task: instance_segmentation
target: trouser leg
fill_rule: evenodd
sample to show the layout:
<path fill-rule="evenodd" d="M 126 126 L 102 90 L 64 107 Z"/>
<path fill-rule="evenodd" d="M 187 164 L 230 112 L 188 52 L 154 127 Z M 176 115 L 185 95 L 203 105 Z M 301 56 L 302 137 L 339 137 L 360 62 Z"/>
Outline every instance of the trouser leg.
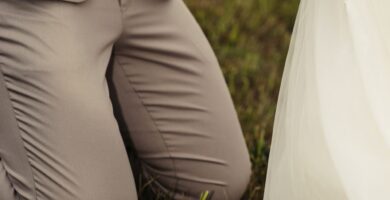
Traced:
<path fill-rule="evenodd" d="M 248 152 L 234 106 L 219 65 L 207 40 L 195 20 L 181 0 L 124 0 L 122 5 L 123 23 L 123 33 L 114 46 L 114 66 L 113 79 L 128 132 L 134 144 L 142 164 L 142 169 L 146 176 L 157 178 L 151 183 L 153 189 L 175 193 L 175 199 L 198 199 L 201 192 L 207 190 L 215 190 L 214 199 L 239 199 L 245 190 L 250 177 L 251 166 Z"/>
<path fill-rule="evenodd" d="M 117 1 L 105 0 L 88 0 L 78 4 L 60 0 L 0 0 L 0 7 L 0 98 L 0 155 L 16 192 L 24 199 L 33 200 L 136 200 L 137 196 L 130 166 L 108 94 L 107 83 L 104 76 L 114 41 L 119 36 L 121 29 L 120 9 Z M 6 185 L 4 195 L 10 196 Z"/>

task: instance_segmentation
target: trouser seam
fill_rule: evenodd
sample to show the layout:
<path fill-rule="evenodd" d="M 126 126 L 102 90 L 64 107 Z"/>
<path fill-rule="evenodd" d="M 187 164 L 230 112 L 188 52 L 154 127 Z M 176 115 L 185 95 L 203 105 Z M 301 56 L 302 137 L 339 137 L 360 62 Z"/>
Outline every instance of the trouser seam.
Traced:
<path fill-rule="evenodd" d="M 4 169 L 5 175 L 9 183 L 10 184 L 12 189 L 16 191 L 14 186 L 10 178 L 9 179 L 9 174 L 4 163 L 4 161 L 0 155 L 0 167 L 2 167 Z"/>
<path fill-rule="evenodd" d="M 34 190 L 33 192 L 36 200 L 38 200 L 37 193 L 37 191 L 36 178 L 32 168 L 32 164 L 29 158 L 28 151 L 26 148 L 25 143 L 21 134 L 21 130 L 18 119 L 16 118 L 16 114 L 14 106 L 12 102 L 10 93 L 7 87 L 7 83 L 6 83 L 5 79 L 3 79 L 5 88 L 7 92 L 7 97 L 3 97 L 6 98 L 8 98 L 10 101 L 11 109 L 14 115 L 13 116 L 15 123 L 17 127 L 18 133 L 19 133 L 18 136 L 22 142 L 24 151 L 25 151 L 28 163 L 29 163 L 29 168 L 31 171 L 32 179 L 33 177 Z M 3 71 L 3 67 L 0 63 L 0 74 L 1 72 L 4 78 L 5 78 L 5 74 Z"/>
<path fill-rule="evenodd" d="M 177 170 L 174 159 L 172 156 L 172 155 L 164 138 L 161 133 L 162 133 L 160 129 L 156 123 L 156 120 L 155 120 L 145 104 L 142 97 L 140 96 L 138 92 L 133 86 L 130 79 L 128 78 L 127 77 L 127 82 L 130 87 L 135 93 L 140 100 L 143 106 L 147 112 L 150 119 L 151 119 L 154 126 L 158 132 L 162 141 L 163 141 L 164 146 L 167 151 L 172 163 L 175 179 L 174 189 L 173 193 L 175 193 L 177 188 L 178 182 Z M 119 60 L 118 57 L 118 55 L 115 55 L 114 60 L 115 63 L 116 61 L 123 72 L 124 72 L 123 65 Z"/>

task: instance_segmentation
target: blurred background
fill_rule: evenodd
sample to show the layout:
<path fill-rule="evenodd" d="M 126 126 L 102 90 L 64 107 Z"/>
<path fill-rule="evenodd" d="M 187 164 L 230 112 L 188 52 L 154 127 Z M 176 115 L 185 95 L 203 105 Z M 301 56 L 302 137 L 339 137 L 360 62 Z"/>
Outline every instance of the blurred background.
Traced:
<path fill-rule="evenodd" d="M 251 155 L 253 166 L 253 176 L 244 199 L 262 200 L 271 138 L 273 122 L 280 83 L 291 34 L 298 6 L 300 0 L 184 0 L 203 29 L 219 60 L 226 80 L 233 98 Z"/>

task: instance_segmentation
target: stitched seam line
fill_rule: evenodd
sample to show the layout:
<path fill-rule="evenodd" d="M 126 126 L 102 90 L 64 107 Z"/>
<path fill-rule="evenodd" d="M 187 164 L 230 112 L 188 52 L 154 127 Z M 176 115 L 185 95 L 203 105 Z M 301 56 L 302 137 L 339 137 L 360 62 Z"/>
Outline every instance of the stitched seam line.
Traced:
<path fill-rule="evenodd" d="M 165 147 L 172 162 L 174 173 L 176 179 L 175 181 L 173 194 L 174 192 L 175 194 L 178 183 L 177 169 L 175 163 L 175 162 L 168 147 L 164 138 L 161 133 L 161 131 L 157 125 L 155 121 L 155 120 L 145 104 L 142 98 L 139 94 L 137 90 L 135 89 L 131 83 L 131 81 L 128 77 L 127 79 L 126 77 L 128 85 L 134 90 L 137 96 L 140 100 L 140 101 L 147 112 L 149 117 L 152 121 L 154 126 L 158 132 Z M 119 56 L 117 56 L 117 58 L 113 60 L 116 62 L 117 62 L 124 74 L 123 64 L 119 61 Z"/>
<path fill-rule="evenodd" d="M 34 190 L 34 195 L 36 200 L 38 200 L 37 193 L 36 178 L 34 174 L 34 172 L 32 168 L 32 164 L 30 160 L 30 156 L 28 155 L 28 151 L 25 146 L 25 142 L 21 134 L 21 131 L 18 119 L 16 118 L 16 114 L 14 106 L 12 102 L 10 93 L 7 87 L 6 81 L 4 80 L 5 89 L 7 90 L 7 97 L 10 101 L 11 107 L 14 114 L 14 120 L 18 129 L 18 135 L 20 139 L 22 142 L 23 148 L 26 154 L 27 160 L 28 161 L 31 172 L 32 178 L 33 178 Z M 4 78 L 5 78 L 3 67 L 0 62 L 0 74 L 1 72 Z"/>
<path fill-rule="evenodd" d="M 10 176 L 9 173 L 8 173 L 4 162 L 2 161 L 4 161 L 0 156 L 0 167 L 1 167 L 3 168 L 7 179 L 12 189 L 16 191 L 15 187 L 14 186 L 14 185 L 9 177 Z"/>

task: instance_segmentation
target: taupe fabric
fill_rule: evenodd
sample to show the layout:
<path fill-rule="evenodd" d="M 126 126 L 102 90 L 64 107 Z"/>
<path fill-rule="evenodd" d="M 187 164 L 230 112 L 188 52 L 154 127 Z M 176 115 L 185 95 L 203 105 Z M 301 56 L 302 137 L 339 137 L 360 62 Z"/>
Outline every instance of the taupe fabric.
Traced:
<path fill-rule="evenodd" d="M 213 199 L 239 199 L 245 190 L 251 174 L 251 166 L 248 152 L 233 103 L 215 56 L 205 36 L 182 0 L 0 0 L 0 191 L 0 200 L 134 200 L 138 198 L 133 175 L 121 134 L 131 139 L 141 163 L 144 176 L 157 178 L 152 184 L 152 189 L 174 193 L 174 199 L 197 199 L 203 190 L 216 190 Z M 120 108 L 120 116 L 115 116 L 113 106 Z"/>

